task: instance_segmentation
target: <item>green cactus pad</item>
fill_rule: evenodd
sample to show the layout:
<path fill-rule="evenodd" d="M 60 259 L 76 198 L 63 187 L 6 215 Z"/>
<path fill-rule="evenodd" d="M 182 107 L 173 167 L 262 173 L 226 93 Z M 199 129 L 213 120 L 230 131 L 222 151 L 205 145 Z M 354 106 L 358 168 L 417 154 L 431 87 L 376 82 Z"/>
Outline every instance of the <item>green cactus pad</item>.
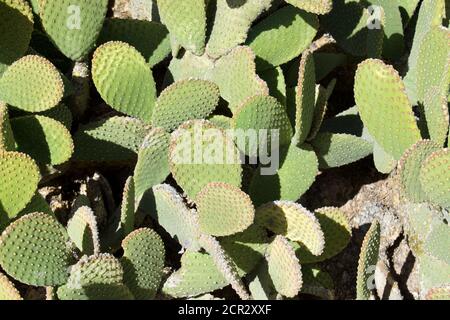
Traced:
<path fill-rule="evenodd" d="M 243 101 L 252 96 L 264 94 L 268 95 L 269 91 L 267 84 L 256 75 L 255 56 L 253 52 L 249 47 L 242 46 L 234 49 L 228 54 L 217 61 L 212 72 L 212 79 L 219 87 L 221 95 L 229 104 L 230 109 L 234 111 Z"/>
<path fill-rule="evenodd" d="M 285 0 L 286 2 L 306 11 L 318 14 L 326 14 L 330 12 L 333 6 L 332 0 Z"/>
<path fill-rule="evenodd" d="M 318 173 L 318 160 L 316 155 L 312 148 L 306 144 L 299 148 L 293 144 L 287 149 L 280 151 L 280 166 L 275 175 L 263 175 L 263 168 L 259 168 L 254 175 L 250 184 L 250 195 L 255 205 L 258 206 L 271 201 L 282 200 L 297 201 L 302 194 L 306 192 L 315 180 Z"/>
<path fill-rule="evenodd" d="M 424 254 L 417 257 L 418 266 L 419 266 L 421 288 L 423 292 L 423 296 L 431 288 L 450 284 L 449 283 L 450 265 L 446 262 L 429 255 Z"/>
<path fill-rule="evenodd" d="M 125 42 L 136 48 L 144 57 L 151 67 L 154 66 L 166 58 L 171 52 L 170 42 L 167 28 L 163 25 L 159 23 L 151 21 L 126 19 L 109 18 L 105 20 L 103 28 L 98 41 L 101 44 L 111 41 L 120 41 Z"/>
<path fill-rule="evenodd" d="M 425 242 L 424 249 L 427 254 L 445 262 L 445 263 L 450 264 L 450 255 L 448 249 L 450 245 L 450 227 L 444 223 L 440 223 L 433 227 L 431 231 L 428 235 Z"/>
<path fill-rule="evenodd" d="M 74 159 L 81 161 L 106 162 L 127 162 L 135 160 L 138 152 L 145 138 L 150 130 L 150 126 L 136 119 L 125 117 L 113 117 L 108 119 L 95 122 L 80 126 L 79 131 L 75 134 L 73 139 L 75 146 Z"/>
<path fill-rule="evenodd" d="M 169 156 L 170 167 L 174 178 L 188 196 L 194 200 L 197 194 L 204 186 L 210 182 L 224 182 L 239 187 L 241 186 L 241 180 L 242 170 L 239 153 L 232 140 L 222 130 L 203 120 L 195 120 L 187 122 L 178 128 L 172 135 Z M 191 178 L 196 176 L 196 180 Z"/>
<path fill-rule="evenodd" d="M 43 116 L 28 116 L 12 119 L 11 124 L 17 146 L 18 151 L 28 154 L 35 159 L 39 163 L 56 165 L 64 163 L 71 158 L 74 150 L 74 146 L 71 135 L 65 126 L 56 120 Z"/>
<path fill-rule="evenodd" d="M 197 218 L 196 214 L 188 209 L 183 199 L 172 186 L 166 184 L 153 187 L 153 195 L 154 201 L 153 208 L 149 209 L 150 215 L 174 238 L 183 246 L 181 247 L 194 251 L 199 250 L 200 246 L 197 241 L 199 232 Z"/>
<path fill-rule="evenodd" d="M 237 131 L 247 132 L 247 130 L 256 130 L 258 137 L 258 143 L 252 143 L 247 139 L 242 140 L 239 136 L 236 139 L 236 143 L 240 151 L 252 157 L 257 157 L 261 148 L 265 150 L 271 150 L 271 143 L 274 138 L 272 130 L 278 130 L 276 134 L 278 138 L 279 147 L 285 146 L 290 144 L 293 133 L 291 125 L 285 108 L 273 97 L 264 95 L 260 95 L 249 98 L 235 110 L 232 123 L 233 128 Z M 261 137 L 261 130 L 267 130 L 267 136 Z M 267 143 L 261 143 L 261 138 L 267 139 Z"/>
<path fill-rule="evenodd" d="M 245 42 L 249 30 L 251 25 L 261 13 L 269 9 L 273 0 L 250 0 L 243 2 L 239 0 L 218 0 L 214 18 L 214 22 L 207 46 L 206 51 L 208 55 L 214 58 L 219 58 L 236 46 Z"/>
<path fill-rule="evenodd" d="M 157 0 L 157 3 L 161 20 L 167 27 L 171 35 L 181 46 L 197 55 L 202 55 L 205 49 L 206 33 L 206 5 L 204 0 Z"/>
<path fill-rule="evenodd" d="M 419 178 L 421 169 L 425 160 L 434 152 L 440 149 L 439 145 L 429 140 L 421 140 L 408 149 L 400 160 L 398 174 L 404 194 L 407 196 L 408 200 L 416 203 L 426 201 L 426 195 L 423 190 Z"/>
<path fill-rule="evenodd" d="M 39 56 L 32 55 L 28 55 L 13 63 L 7 70 L 0 79 L 0 100 L 20 109 L 31 112 L 45 111 L 54 107 L 59 103 L 63 96 L 64 91 L 64 87 L 62 79 L 57 69 L 46 59 Z"/>
<path fill-rule="evenodd" d="M 33 213 L 38 212 L 45 213 L 50 215 L 54 215 L 50 206 L 44 198 L 39 192 L 36 192 L 35 194 L 25 208 L 18 213 L 16 217 L 20 217 Z"/>
<path fill-rule="evenodd" d="M 9 300 L 23 300 L 19 292 L 14 285 L 8 278 L 8 277 L 1 273 L 0 274 L 0 301 Z"/>
<path fill-rule="evenodd" d="M 170 138 L 170 134 L 159 128 L 151 130 L 148 135 L 144 140 L 138 154 L 138 160 L 134 172 L 134 179 L 136 191 L 135 191 L 137 199 L 141 197 L 144 193 L 152 187 L 164 181 L 170 173 L 168 157 Z"/>
<path fill-rule="evenodd" d="M 36 191 L 40 178 L 39 169 L 33 160 L 28 156 L 24 154 L 16 152 L 10 152 L 0 151 L 0 166 L 2 173 L 0 176 L 0 225 L 3 225 L 6 220 L 14 218 L 29 203 Z"/>
<path fill-rule="evenodd" d="M 152 121 L 152 125 L 156 127 L 161 127 L 169 131 L 173 131 L 180 125 L 186 121 L 196 119 L 204 119 L 212 113 L 218 104 L 220 96 L 219 89 L 214 83 L 203 80 L 189 79 L 176 82 L 164 90 L 158 98 L 153 114 Z"/>
<path fill-rule="evenodd" d="M 123 42 L 117 42 L 109 42 L 97 48 L 92 61 L 92 75 L 95 86 L 104 100 L 112 107 L 118 111 L 138 118 L 146 122 L 150 122 L 153 111 L 156 98 L 156 90 L 152 72 L 144 57 L 133 47 Z"/>
<path fill-rule="evenodd" d="M 385 64 L 379 60 L 369 59 L 360 64 L 356 73 L 355 84 L 355 98 L 361 118 L 371 135 L 382 148 L 396 159 L 400 159 L 404 151 L 420 139 L 420 133 L 415 120 L 410 103 L 406 95 L 404 85 L 395 69 L 391 66 Z"/>
<path fill-rule="evenodd" d="M 373 157 L 375 166 L 378 171 L 382 173 L 387 174 L 391 173 L 395 168 L 397 164 L 397 161 L 380 146 L 375 142 L 374 141 L 373 153 Z"/>
<path fill-rule="evenodd" d="M 266 82 L 269 88 L 269 94 L 274 97 L 284 106 L 286 105 L 286 83 L 284 73 L 282 67 L 277 67 L 275 68 L 269 69 L 262 71 L 258 72 L 258 74 L 262 80 Z"/>
<path fill-rule="evenodd" d="M 226 236 L 241 232 L 248 228 L 254 222 L 255 211 L 250 197 L 235 186 L 224 183 L 213 183 L 208 184 L 197 194 L 196 199 L 199 220 L 200 230 L 210 235 L 219 236 Z"/>
<path fill-rule="evenodd" d="M 126 236 L 131 233 L 134 229 L 135 221 L 135 184 L 134 180 L 131 175 L 126 181 L 124 189 L 122 198 L 121 211 L 121 226 L 123 231 L 123 235 Z"/>
<path fill-rule="evenodd" d="M 322 255 L 325 245 L 324 234 L 320 226 L 319 220 L 310 212 L 299 204 L 287 201 L 274 201 L 276 202 L 269 203 L 257 208 L 255 221 L 256 223 L 265 227 L 275 233 L 286 237 L 291 240 L 300 242 L 307 247 L 310 252 L 317 256 Z"/>
<path fill-rule="evenodd" d="M 212 124 L 218 127 L 226 130 L 227 129 L 231 129 L 232 125 L 232 118 L 226 116 L 220 115 L 214 115 L 208 119 Z"/>
<path fill-rule="evenodd" d="M 6 105 L 0 102 L 0 151 L 14 151 L 16 148 L 13 133 L 11 128 L 9 116 L 8 111 L 8 109 Z"/>
<path fill-rule="evenodd" d="M 303 287 L 302 285 L 301 293 L 309 294 L 318 297 L 328 300 L 333 300 L 333 293 L 334 285 L 333 280 L 329 273 L 326 272 L 313 265 L 302 265 Z"/>
<path fill-rule="evenodd" d="M 68 278 L 68 270 L 71 260 L 71 256 L 68 244 L 69 238 L 64 228 L 52 216 L 42 213 L 35 213 L 23 217 L 15 221 L 7 227 L 0 237 L 0 264 L 7 274 L 19 281 L 26 284 L 37 286 L 52 286 L 64 284 Z"/>
<path fill-rule="evenodd" d="M 369 300 L 371 295 L 371 289 L 372 283 L 368 283 L 375 273 L 375 267 L 378 261 L 379 250 L 380 244 L 380 225 L 378 221 L 374 221 L 371 226 L 364 239 L 362 246 L 358 264 L 356 292 L 356 300 Z"/>
<path fill-rule="evenodd" d="M 347 134 L 337 134 L 324 132 L 318 134 L 314 140 L 311 143 L 319 159 L 319 168 L 323 169 L 343 166 L 357 161 L 366 157 L 372 153 L 373 147 L 371 143 L 361 138 Z"/>
<path fill-rule="evenodd" d="M 211 256 L 209 254 L 186 251 L 181 258 L 181 268 L 171 275 L 164 284 L 162 291 L 166 294 L 175 298 L 193 297 L 219 289 L 226 287 L 228 284 L 227 280 L 217 268 Z"/>
<path fill-rule="evenodd" d="M 320 262 L 328 259 L 338 254 L 346 247 L 350 240 L 352 233 L 352 231 L 349 220 L 345 214 L 337 208 L 331 207 L 325 207 L 320 209 L 316 210 L 315 214 L 319 222 L 325 238 L 325 246 L 322 254 L 318 256 L 313 255 L 303 245 L 296 249 L 296 254 L 301 264 Z"/>
<path fill-rule="evenodd" d="M 279 235 L 273 241 L 267 249 L 266 257 L 268 264 L 268 269 L 269 273 L 277 292 L 286 297 L 291 298 L 295 297 L 299 292 L 302 286 L 302 273 L 300 265 L 292 247 L 284 237 Z"/>
<path fill-rule="evenodd" d="M 164 243 L 158 234 L 152 230 L 143 228 L 145 229 L 139 229 L 131 233 L 123 240 L 122 245 L 124 251 L 124 255 L 120 260 L 124 270 L 124 282 L 133 294 L 135 298 L 141 300 L 154 298 L 160 286 L 165 257 Z"/>
<path fill-rule="evenodd" d="M 60 103 L 55 107 L 46 111 L 42 112 L 38 114 L 55 120 L 62 123 L 68 130 L 70 130 L 72 125 L 73 120 L 73 116 L 72 113 L 69 108 L 64 103 Z"/>
<path fill-rule="evenodd" d="M 316 86 L 316 100 L 315 104 L 313 120 L 310 132 L 307 138 L 308 142 L 309 141 L 313 140 L 317 135 L 320 130 L 326 114 L 328 107 L 328 101 L 332 94 L 336 84 L 336 79 L 333 79 L 326 88 L 320 85 Z"/>
<path fill-rule="evenodd" d="M 170 84 L 174 81 L 177 81 L 189 79 L 196 79 L 211 80 L 211 72 L 214 66 L 214 61 L 207 56 L 206 55 L 198 56 L 187 50 L 182 57 L 175 57 L 171 60 L 165 80 L 165 84 Z"/>
<path fill-rule="evenodd" d="M 448 149 L 443 149 L 443 150 L 434 152 L 424 161 L 420 173 L 420 180 L 422 188 L 428 199 L 432 202 L 445 208 L 450 208 L 450 187 L 449 183 L 450 177 L 450 170 L 448 170 L 450 161 L 450 153 Z"/>
<path fill-rule="evenodd" d="M 42 1 L 40 4 L 40 16 L 45 30 L 59 50 L 72 60 L 79 60 L 85 57 L 94 46 L 103 24 L 107 12 L 108 0 L 98 0 L 94 2 L 87 0 L 62 0 L 58 1 Z"/>
<path fill-rule="evenodd" d="M 74 243 L 80 251 L 84 254 L 89 255 L 98 254 L 100 250 L 99 236 L 98 231 L 97 225 L 97 221 L 93 211 L 87 206 L 82 206 L 76 210 L 72 218 L 68 221 L 67 228 L 67 232 L 69 236 Z"/>
<path fill-rule="evenodd" d="M 100 255 L 85 256 L 75 265 L 71 269 L 70 275 L 67 284 L 58 288 L 57 295 L 60 300 L 126 300 L 133 299 L 133 296 L 127 287 L 123 283 L 123 270 L 119 261 L 113 256 L 109 254 L 98 254 Z"/>
<path fill-rule="evenodd" d="M 449 114 L 448 101 L 447 90 L 442 90 L 441 88 L 433 86 L 427 92 L 424 99 L 423 108 L 424 113 L 427 127 L 430 138 L 441 146 L 444 145 L 448 135 L 450 118 Z"/>
<path fill-rule="evenodd" d="M 250 29 L 247 41 L 247 45 L 253 50 L 257 57 L 257 70 L 263 70 L 279 66 L 287 62 L 300 55 L 310 44 L 316 35 L 319 24 L 316 16 L 291 6 L 286 6 L 273 13 Z M 296 42 L 291 40 L 296 38 Z M 283 47 L 283 51 L 278 49 Z M 282 23 L 283 27 L 279 27 Z"/>
<path fill-rule="evenodd" d="M 7 67 L 16 60 L 26 53 L 30 42 L 33 29 L 34 20 L 31 7 L 29 5 L 25 0 L 0 0 L 0 30 L 2 31 L 0 34 L 0 76 Z"/>
<path fill-rule="evenodd" d="M 310 133 L 313 121 L 314 115 L 316 92 L 315 67 L 313 54 L 307 51 L 302 56 L 299 69 L 298 85 L 296 86 L 295 110 L 289 110 L 290 116 L 294 119 L 295 127 L 295 135 L 292 141 L 298 145 L 303 143 Z"/>

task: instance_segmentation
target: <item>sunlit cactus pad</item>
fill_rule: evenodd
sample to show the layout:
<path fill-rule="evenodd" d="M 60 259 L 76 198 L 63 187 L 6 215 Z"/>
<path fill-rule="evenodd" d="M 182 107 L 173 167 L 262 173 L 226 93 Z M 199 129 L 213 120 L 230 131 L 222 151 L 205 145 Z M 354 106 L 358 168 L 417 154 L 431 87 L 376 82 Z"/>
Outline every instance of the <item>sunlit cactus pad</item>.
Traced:
<path fill-rule="evenodd" d="M 271 300 L 382 300 L 450 300 L 450 218 L 449 97 L 450 87 L 449 4 L 443 0 L 0 0 L 0 300 L 259 300 L 269 308 Z M 179 302 L 182 318 L 193 312 L 189 303 Z M 159 310 L 150 306 L 144 316 L 156 314 Z M 169 316 L 173 310 L 169 301 L 163 311 Z"/>

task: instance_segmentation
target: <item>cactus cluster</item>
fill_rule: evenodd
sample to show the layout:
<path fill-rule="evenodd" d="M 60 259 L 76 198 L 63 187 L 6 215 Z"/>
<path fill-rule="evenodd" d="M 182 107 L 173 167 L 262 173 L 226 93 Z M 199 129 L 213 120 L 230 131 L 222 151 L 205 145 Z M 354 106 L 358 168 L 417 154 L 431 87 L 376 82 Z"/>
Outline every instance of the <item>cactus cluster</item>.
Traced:
<path fill-rule="evenodd" d="M 313 296 L 332 300 L 336 289 L 329 265 L 343 258 L 346 246 L 356 244 L 354 218 L 344 209 L 325 202 L 312 206 L 304 197 L 315 197 L 313 185 L 328 171 L 351 167 L 357 162 L 366 161 L 394 185 L 405 238 L 416 259 L 421 299 L 450 299 L 449 215 L 450 201 L 449 107 L 450 55 L 447 5 L 444 0 L 148 0 L 145 8 L 127 7 L 128 17 L 117 11 L 123 7 L 106 0 L 0 0 L 0 299 L 27 300 L 27 288 L 46 287 L 48 298 L 63 300 L 202 298 L 285 299 Z M 359 258 L 354 259 L 353 291 L 355 299 L 374 299 L 378 293 L 371 277 L 383 253 L 383 231 L 387 226 L 375 217 L 362 242 Z M 351 171 L 354 175 L 365 176 L 369 173 Z"/>

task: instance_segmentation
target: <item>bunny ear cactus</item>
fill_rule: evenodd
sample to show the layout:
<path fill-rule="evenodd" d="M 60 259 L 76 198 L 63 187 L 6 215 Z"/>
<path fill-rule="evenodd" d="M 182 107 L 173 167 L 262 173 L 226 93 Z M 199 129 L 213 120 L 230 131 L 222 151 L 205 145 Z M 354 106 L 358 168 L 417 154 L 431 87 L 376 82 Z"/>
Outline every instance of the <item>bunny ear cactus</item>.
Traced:
<path fill-rule="evenodd" d="M 14 285 L 8 278 L 7 276 L 1 273 L 0 274 L 0 301 L 7 300 L 23 300 L 19 292 Z"/>
<path fill-rule="evenodd" d="M 8 109 L 6 105 L 2 103 L 0 103 L 0 150 L 7 151 L 13 151 L 16 149 L 15 144 L 13 133 L 11 127 L 8 111 Z"/>
<path fill-rule="evenodd" d="M 326 14 L 330 12 L 333 6 L 333 1 L 331 0 L 287 0 L 285 1 L 297 7 L 306 11 L 318 14 Z"/>
<path fill-rule="evenodd" d="M 86 206 L 82 206 L 76 210 L 72 218 L 68 221 L 67 228 L 67 232 L 69 236 L 74 243 L 80 251 L 84 254 L 91 255 L 100 253 L 100 249 L 99 236 L 97 224 L 97 220 L 93 212 L 90 208 Z"/>

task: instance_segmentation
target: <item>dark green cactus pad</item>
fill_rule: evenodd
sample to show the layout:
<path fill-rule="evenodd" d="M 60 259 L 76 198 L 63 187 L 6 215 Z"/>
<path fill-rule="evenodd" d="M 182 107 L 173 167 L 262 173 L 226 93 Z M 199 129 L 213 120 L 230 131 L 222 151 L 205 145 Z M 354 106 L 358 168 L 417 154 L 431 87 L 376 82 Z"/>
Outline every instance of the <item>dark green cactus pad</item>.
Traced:
<path fill-rule="evenodd" d="M 131 175 L 126 181 L 122 197 L 121 212 L 121 227 L 123 231 L 123 235 L 126 236 L 131 233 L 134 229 L 135 223 L 135 214 L 136 210 L 135 205 L 135 184 L 134 179 Z"/>
<path fill-rule="evenodd" d="M 154 298 L 160 286 L 165 257 L 164 243 L 158 234 L 152 230 L 143 228 L 136 230 L 128 235 L 122 242 L 122 246 L 124 250 L 124 254 L 120 261 L 124 270 L 124 282 L 133 294 L 136 299 L 143 300 Z"/>
<path fill-rule="evenodd" d="M 323 252 L 320 256 L 311 254 L 311 252 L 303 246 L 296 248 L 296 254 L 301 264 L 321 262 L 328 259 L 338 254 L 346 247 L 350 240 L 352 233 L 352 231 L 349 220 L 345 214 L 337 208 L 331 207 L 325 207 L 315 211 L 315 215 L 320 223 L 320 226 L 324 234 L 325 244 Z"/>
<path fill-rule="evenodd" d="M 95 86 L 104 100 L 112 107 L 118 111 L 138 118 L 146 122 L 150 122 L 152 115 L 156 98 L 156 90 L 152 72 L 144 57 L 133 47 L 126 43 L 118 41 L 112 41 L 101 46 L 96 49 L 92 62 L 92 75 Z"/>
<path fill-rule="evenodd" d="M 250 195 L 255 205 L 258 206 L 271 201 L 282 200 L 296 201 L 300 198 L 302 194 L 306 192 L 315 180 L 318 173 L 318 160 L 316 154 L 309 145 L 304 144 L 300 149 L 293 144 L 280 152 L 280 166 L 275 175 L 271 174 L 265 175 L 261 166 L 255 173 L 250 184 Z"/>
<path fill-rule="evenodd" d="M 168 131 L 173 131 L 186 121 L 196 119 L 203 119 L 209 116 L 214 110 L 218 104 L 220 96 L 219 89 L 214 83 L 203 80 L 190 79 L 177 82 L 166 88 L 159 96 L 153 113 L 152 121 L 152 125 L 156 127 L 160 127 Z"/>
<path fill-rule="evenodd" d="M 11 281 L 2 273 L 0 273 L 0 301 L 9 300 L 23 300 L 19 292 Z"/>
<path fill-rule="evenodd" d="M 315 255 L 318 256 L 322 254 L 324 249 L 325 243 L 324 235 L 317 217 L 299 204 L 287 201 L 277 201 L 269 203 L 257 208 L 255 220 L 257 224 L 265 227 L 278 235 L 282 235 L 291 240 L 300 242 L 306 247 Z"/>
<path fill-rule="evenodd" d="M 310 132 L 307 139 L 309 141 L 313 140 L 317 135 L 320 130 L 326 114 L 328 107 L 328 101 L 332 94 L 336 84 L 336 79 L 333 79 L 326 88 L 320 85 L 316 86 L 316 100 L 315 104 L 313 120 Z"/>
<path fill-rule="evenodd" d="M 36 192 L 35 194 L 30 201 L 23 210 L 20 211 L 17 215 L 17 217 L 21 217 L 32 213 L 38 212 L 47 214 L 51 215 L 55 215 L 54 214 L 50 206 L 44 198 L 39 192 Z"/>
<path fill-rule="evenodd" d="M 16 148 L 13 133 L 11 128 L 9 116 L 8 111 L 8 109 L 6 105 L 0 102 L 0 150 L 3 151 L 15 151 Z"/>
<path fill-rule="evenodd" d="M 248 228 L 253 223 L 255 214 L 255 209 L 249 196 L 235 186 L 224 183 L 213 183 L 208 184 L 197 194 L 196 199 L 200 229 L 204 233 L 215 236 L 226 236 L 241 232 Z"/>
<path fill-rule="evenodd" d="M 43 57 L 32 55 L 28 55 L 13 63 L 7 70 L 0 79 L 0 100 L 25 111 L 34 112 L 44 111 L 53 108 L 63 99 L 64 87 L 62 79 L 58 71 L 52 63 Z"/>
<path fill-rule="evenodd" d="M 39 163 L 56 165 L 64 163 L 70 159 L 74 150 L 74 146 L 71 135 L 65 126 L 56 120 L 43 116 L 35 115 L 37 116 L 28 116 L 12 119 L 11 124 L 18 151 L 28 154 Z"/>
<path fill-rule="evenodd" d="M 273 13 L 250 29 L 246 43 L 253 51 L 257 57 L 257 70 L 263 70 L 273 68 L 288 62 L 299 55 L 310 45 L 316 34 L 319 25 L 317 17 L 314 15 L 290 6 L 286 6 Z M 291 40 L 296 38 L 296 42 Z M 278 49 L 283 47 L 283 51 Z M 281 23 L 284 27 L 280 27 Z"/>
<path fill-rule="evenodd" d="M 330 274 L 314 265 L 302 265 L 302 269 L 303 285 L 301 291 L 301 293 L 309 294 L 323 299 L 330 300 L 334 298 L 333 292 L 334 288 L 334 283 L 332 278 Z"/>
<path fill-rule="evenodd" d="M 136 119 L 125 117 L 113 117 L 108 119 L 95 122 L 80 126 L 79 131 L 75 134 L 73 139 L 75 146 L 74 159 L 79 161 L 102 162 L 128 162 L 136 160 L 138 152 L 145 138 L 150 130 L 150 126 Z"/>
<path fill-rule="evenodd" d="M 420 181 L 422 188 L 426 195 L 429 201 L 445 208 L 450 208 L 450 186 L 448 182 L 450 178 L 450 172 L 448 169 L 450 161 L 450 153 L 448 149 L 442 149 L 444 150 L 437 151 L 433 153 L 424 161 L 421 169 L 420 170 Z"/>
<path fill-rule="evenodd" d="M 371 143 L 361 138 L 347 134 L 337 134 L 324 132 L 318 134 L 315 139 L 311 141 L 313 148 L 317 154 L 319 161 L 319 168 L 324 169 L 343 166 L 357 161 L 366 157 L 372 153 L 373 147 Z"/>
<path fill-rule="evenodd" d="M 98 0 L 94 2 L 87 0 L 71 0 L 49 1 L 40 1 L 39 13 L 45 30 L 58 49 L 68 57 L 73 60 L 79 60 L 85 57 L 93 48 L 100 32 L 106 15 L 107 10 L 108 0 Z"/>
<path fill-rule="evenodd" d="M 284 73 L 282 67 L 275 67 L 277 68 L 268 69 L 263 71 L 259 71 L 258 74 L 261 79 L 266 82 L 269 88 L 269 94 L 274 97 L 284 106 L 286 105 L 286 83 Z"/>
<path fill-rule="evenodd" d="M 362 246 L 358 264 L 357 281 L 356 290 L 357 288 L 356 299 L 359 300 L 369 300 L 370 298 L 372 289 L 374 289 L 371 279 L 375 272 L 375 267 L 378 261 L 380 242 L 380 225 L 378 221 L 374 221 L 371 226 L 364 239 Z"/>
<path fill-rule="evenodd" d="M 277 130 L 277 134 L 279 147 L 289 145 L 293 134 L 291 125 L 286 110 L 275 98 L 264 95 L 250 97 L 241 105 L 237 108 L 233 117 L 232 124 L 233 128 L 238 131 L 256 130 L 257 134 L 262 135 L 260 130 L 267 130 L 267 137 L 262 137 L 267 139 L 267 143 L 261 144 L 261 136 L 259 136 L 258 144 L 250 144 L 250 141 L 246 139 L 243 142 L 238 135 L 236 139 L 236 144 L 241 151 L 251 157 L 257 157 L 262 147 L 265 150 L 271 150 L 271 143 L 273 139 L 273 135 L 272 130 Z"/>
<path fill-rule="evenodd" d="M 13 277 L 17 280 L 23 283 L 36 286 L 52 286 L 65 284 L 68 278 L 68 269 L 72 259 L 69 244 L 69 238 L 64 228 L 52 216 L 42 213 L 35 213 L 23 217 L 17 220 L 8 226 L 2 234 L 0 238 L 0 264 L 7 274 Z"/>
<path fill-rule="evenodd" d="M 286 239 L 282 236 L 278 235 L 269 246 L 267 250 L 266 257 L 268 264 L 268 271 L 273 282 L 274 286 L 278 293 L 288 298 L 292 298 L 298 294 L 303 284 L 301 267 L 292 247 Z"/>
<path fill-rule="evenodd" d="M 168 156 L 169 152 L 170 134 L 159 128 L 152 129 L 144 140 L 139 150 L 137 163 L 134 171 L 135 193 L 138 200 L 144 193 L 152 187 L 164 181 L 170 173 Z"/>
<path fill-rule="evenodd" d="M 184 48 L 191 51 L 197 55 L 202 55 L 205 49 L 206 33 L 206 4 L 204 0 L 157 0 L 157 3 L 161 20 L 167 27 L 172 38 Z"/>
<path fill-rule="evenodd" d="M 371 135 L 382 148 L 398 160 L 407 149 L 420 139 L 420 133 L 413 114 L 411 105 L 406 94 L 404 85 L 397 72 L 393 67 L 385 64 L 380 60 L 369 59 L 360 64 L 356 73 L 355 84 L 355 98 L 361 118 Z"/>
<path fill-rule="evenodd" d="M 225 134 L 225 132 L 206 121 L 202 120 L 194 120 L 187 122 L 178 128 L 172 135 L 169 156 L 170 167 L 173 176 L 177 182 L 183 189 L 190 199 L 194 199 L 203 187 L 210 182 L 224 182 L 239 187 L 241 186 L 241 180 L 242 170 L 239 152 L 230 137 Z M 191 179 L 194 175 L 196 179 Z"/>
<path fill-rule="evenodd" d="M 333 6 L 333 1 L 331 0 L 286 0 L 286 2 L 306 11 L 318 14 L 326 14 L 330 12 Z"/>
<path fill-rule="evenodd" d="M 101 44 L 111 41 L 120 41 L 125 42 L 134 47 L 142 54 L 151 67 L 152 67 L 164 60 L 171 53 L 170 41 L 167 28 L 162 24 L 152 21 L 126 19 L 108 18 L 105 21 L 102 31 L 99 36 L 98 43 Z"/>
<path fill-rule="evenodd" d="M 1 0 L 0 3 L 0 69 L 0 75 L 4 72 L 9 65 L 26 53 L 30 42 L 33 29 L 34 20 L 31 7 L 29 5 L 25 0 Z"/>
<path fill-rule="evenodd" d="M 67 107 L 64 103 L 60 103 L 55 107 L 46 111 L 41 112 L 38 114 L 46 117 L 51 118 L 61 123 L 69 130 L 71 129 L 72 124 L 73 120 L 73 116 L 71 111 L 68 106 Z"/>
<path fill-rule="evenodd" d="M 31 200 L 37 189 L 37 186 L 40 179 L 39 169 L 33 160 L 28 156 L 24 154 L 16 152 L 10 152 L 0 151 L 0 168 L 2 168 L 2 173 L 0 176 L 0 225 L 5 225 L 8 220 L 14 218 Z"/>

